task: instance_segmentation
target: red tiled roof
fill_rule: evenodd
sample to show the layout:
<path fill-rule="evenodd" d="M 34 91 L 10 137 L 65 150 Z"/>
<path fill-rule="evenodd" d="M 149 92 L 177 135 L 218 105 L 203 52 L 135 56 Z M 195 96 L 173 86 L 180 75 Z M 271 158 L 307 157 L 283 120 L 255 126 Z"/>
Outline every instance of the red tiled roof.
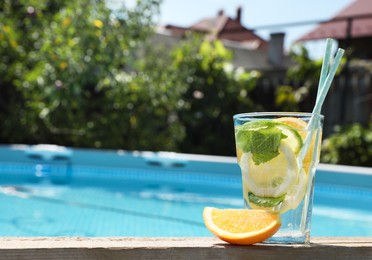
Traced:
<path fill-rule="evenodd" d="M 257 35 L 250 30 L 241 25 L 238 21 L 228 18 L 223 28 L 219 31 L 218 36 L 219 39 L 232 41 L 249 44 L 251 43 L 255 43 L 258 49 L 260 49 L 267 48 L 268 44 L 267 42 Z"/>
<path fill-rule="evenodd" d="M 181 27 L 172 25 L 166 25 L 165 28 L 172 31 L 172 33 L 176 36 L 180 36 L 184 34 L 188 29 L 188 28 Z"/>
<path fill-rule="evenodd" d="M 355 18 L 352 20 L 351 35 L 352 38 L 368 37 L 372 37 L 372 0 L 357 0 L 341 11 L 329 21 L 335 20 L 332 22 L 323 23 L 310 32 L 300 38 L 298 41 L 304 41 L 311 40 L 328 38 L 332 38 L 340 40 L 347 38 L 347 20 L 343 20 L 343 18 Z M 360 17 L 357 20 L 356 17 Z"/>
<path fill-rule="evenodd" d="M 229 18 L 226 16 L 221 12 L 220 12 L 218 16 L 204 19 L 191 26 L 190 29 L 192 30 L 208 33 L 214 32 L 212 31 L 218 32 L 223 28 Z"/>
<path fill-rule="evenodd" d="M 238 9 L 238 14 L 236 19 L 233 19 L 224 15 L 222 11 L 219 12 L 217 16 L 210 18 L 202 19 L 202 20 L 187 28 L 183 28 L 172 25 L 167 25 L 166 28 L 176 35 L 180 35 L 180 33 L 183 33 L 188 30 L 205 33 L 209 39 L 218 39 L 238 42 L 246 44 L 250 46 L 254 46 L 258 49 L 266 49 L 268 44 L 266 40 L 263 39 L 257 35 L 252 31 L 243 26 L 240 21 L 240 15 L 241 9 Z"/>

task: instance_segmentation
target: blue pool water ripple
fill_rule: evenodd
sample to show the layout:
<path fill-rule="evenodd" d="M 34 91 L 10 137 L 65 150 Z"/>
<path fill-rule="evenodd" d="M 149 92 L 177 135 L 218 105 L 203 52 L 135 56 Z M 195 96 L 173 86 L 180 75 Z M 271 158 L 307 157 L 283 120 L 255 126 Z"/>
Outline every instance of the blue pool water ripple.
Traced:
<path fill-rule="evenodd" d="M 69 184 L 61 185 L 56 185 L 49 182 L 31 183 L 10 183 L 3 180 L 0 195 L 0 208 L 1 236 L 212 236 L 204 226 L 202 216 L 203 209 L 207 206 L 213 206 L 222 208 L 233 207 L 242 207 L 241 182 L 241 177 L 218 174 L 191 173 L 185 172 L 177 173 L 145 170 L 101 169 L 94 173 L 94 168 L 82 167 Z M 315 192 L 312 229 L 312 236 L 372 236 L 372 191 L 368 189 L 360 189 L 349 187 L 326 185 L 315 185 Z M 22 167 L 16 170 L 22 171 Z"/>

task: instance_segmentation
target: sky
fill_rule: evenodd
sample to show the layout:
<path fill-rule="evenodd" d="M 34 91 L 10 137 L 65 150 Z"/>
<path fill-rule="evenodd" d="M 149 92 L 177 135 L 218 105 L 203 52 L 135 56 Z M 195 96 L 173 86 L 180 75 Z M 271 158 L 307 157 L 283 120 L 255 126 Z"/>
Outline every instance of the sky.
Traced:
<path fill-rule="evenodd" d="M 319 21 L 328 20 L 355 0 L 163 0 L 160 11 L 158 22 L 161 25 L 171 24 L 181 26 L 189 26 L 204 18 L 216 16 L 219 10 L 224 10 L 225 14 L 233 18 L 236 16 L 236 10 L 240 5 L 242 8 L 242 24 L 248 28 L 252 28 L 269 25 L 313 21 Z M 309 24 L 311 25 L 282 28 L 274 28 L 256 31 L 256 33 L 268 41 L 270 33 L 281 32 L 286 32 L 285 45 L 287 51 L 292 44 L 300 37 L 310 31 L 317 24 Z M 313 41 L 305 44 L 314 58 L 322 57 L 324 41 Z"/>

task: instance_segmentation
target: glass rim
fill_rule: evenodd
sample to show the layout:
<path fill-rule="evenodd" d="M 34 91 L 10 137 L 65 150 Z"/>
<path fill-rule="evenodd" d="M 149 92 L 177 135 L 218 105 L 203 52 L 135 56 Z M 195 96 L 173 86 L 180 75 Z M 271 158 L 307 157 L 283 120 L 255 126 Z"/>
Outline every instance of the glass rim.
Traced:
<path fill-rule="evenodd" d="M 248 117 L 252 118 L 265 117 L 279 117 L 277 116 L 284 117 L 307 117 L 318 116 L 316 117 L 324 118 L 324 115 L 320 114 L 321 113 L 302 112 L 248 112 L 244 113 L 240 113 L 233 115 L 234 120 L 235 119 L 237 118 Z"/>

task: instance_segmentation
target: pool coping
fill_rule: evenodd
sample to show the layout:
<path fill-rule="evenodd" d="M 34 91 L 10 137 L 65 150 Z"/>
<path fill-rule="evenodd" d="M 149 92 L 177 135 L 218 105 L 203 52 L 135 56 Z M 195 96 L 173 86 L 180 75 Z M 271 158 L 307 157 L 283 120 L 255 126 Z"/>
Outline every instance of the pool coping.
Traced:
<path fill-rule="evenodd" d="M 278 259 L 278 255 L 282 259 L 372 259 L 372 237 L 312 237 L 310 245 L 288 245 L 258 244 L 250 246 L 234 246 L 212 237 L 180 237 L 176 238 L 136 237 L 106 237 L 98 238 L 76 237 L 0 237 L 0 259 L 194 259 Z"/>

